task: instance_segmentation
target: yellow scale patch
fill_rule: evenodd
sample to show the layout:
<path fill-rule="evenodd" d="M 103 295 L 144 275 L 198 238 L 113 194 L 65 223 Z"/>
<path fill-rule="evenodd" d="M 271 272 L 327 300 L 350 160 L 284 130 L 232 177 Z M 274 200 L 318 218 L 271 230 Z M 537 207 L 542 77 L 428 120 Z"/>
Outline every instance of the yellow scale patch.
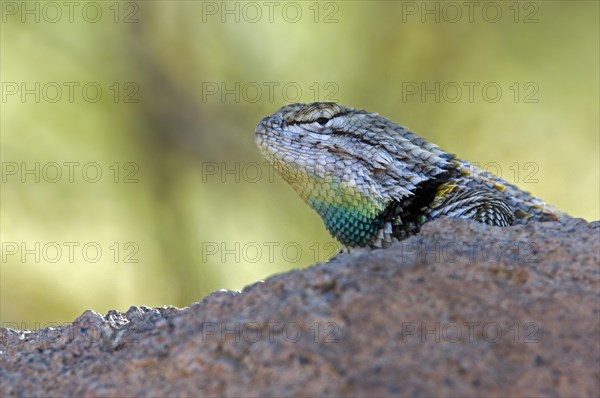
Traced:
<path fill-rule="evenodd" d="M 502 192 L 505 192 L 507 188 L 506 187 L 506 186 L 498 182 L 495 182 L 494 185 L 495 188 Z"/>
<path fill-rule="evenodd" d="M 441 185 L 435 195 L 432 205 L 433 208 L 440 206 L 450 193 L 454 192 L 458 187 L 457 183 L 453 183 L 449 182 Z"/>

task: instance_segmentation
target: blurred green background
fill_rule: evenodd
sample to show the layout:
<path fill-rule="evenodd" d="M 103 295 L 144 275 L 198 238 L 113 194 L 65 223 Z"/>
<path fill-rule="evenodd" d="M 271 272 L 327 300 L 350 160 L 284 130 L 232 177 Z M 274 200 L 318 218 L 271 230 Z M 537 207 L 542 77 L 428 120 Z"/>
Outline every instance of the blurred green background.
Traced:
<path fill-rule="evenodd" d="M 589 1 L 501 2 L 402 2 L 380 1 L 324 2 L 211 2 L 189 1 L 27 3 L 3 1 L 0 30 L 2 191 L 1 196 L 1 325 L 29 329 L 71 321 L 86 309 L 126 311 L 130 305 L 186 306 L 219 289 L 239 289 L 271 275 L 327 260 L 338 248 L 315 213 L 262 161 L 254 145 L 254 127 L 260 119 L 288 103 L 330 100 L 381 113 L 463 158 L 472 160 L 576 216 L 591 220 L 599 219 L 599 2 Z"/>

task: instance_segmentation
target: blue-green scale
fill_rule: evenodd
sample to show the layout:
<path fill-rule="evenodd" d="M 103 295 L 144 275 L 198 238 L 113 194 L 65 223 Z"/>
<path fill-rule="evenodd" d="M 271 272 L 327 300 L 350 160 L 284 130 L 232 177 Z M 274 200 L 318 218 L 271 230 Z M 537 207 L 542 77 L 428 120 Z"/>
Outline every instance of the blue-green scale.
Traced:
<path fill-rule="evenodd" d="M 317 199 L 309 200 L 309 203 L 317 212 L 321 217 L 330 233 L 340 241 L 343 245 L 351 247 L 356 246 L 364 246 L 375 237 L 379 229 L 383 227 L 384 221 L 382 216 L 369 217 L 362 212 L 345 207 L 341 205 L 326 203 Z"/>

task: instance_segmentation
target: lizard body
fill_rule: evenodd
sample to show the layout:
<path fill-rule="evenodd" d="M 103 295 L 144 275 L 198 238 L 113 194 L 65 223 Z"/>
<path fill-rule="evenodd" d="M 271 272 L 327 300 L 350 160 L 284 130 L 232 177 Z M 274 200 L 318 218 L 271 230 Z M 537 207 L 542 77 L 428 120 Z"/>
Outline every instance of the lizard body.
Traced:
<path fill-rule="evenodd" d="M 261 153 L 308 204 L 320 215 L 331 234 L 347 247 L 387 247 L 392 241 L 403 239 L 416 233 L 425 222 L 444 216 L 473 219 L 488 224 L 503 227 L 532 220 L 539 221 L 560 220 L 568 215 L 513 185 L 450 154 L 407 129 L 377 114 L 332 103 L 318 102 L 309 104 L 292 104 L 283 107 L 274 114 L 263 119 L 256 128 L 255 139 Z"/>

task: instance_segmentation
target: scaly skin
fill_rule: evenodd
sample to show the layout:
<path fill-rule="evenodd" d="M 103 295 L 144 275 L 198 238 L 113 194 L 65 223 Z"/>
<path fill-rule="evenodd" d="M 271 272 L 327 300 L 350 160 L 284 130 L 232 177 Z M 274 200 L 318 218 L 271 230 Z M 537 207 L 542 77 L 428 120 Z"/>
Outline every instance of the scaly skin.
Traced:
<path fill-rule="evenodd" d="M 488 224 L 503 227 L 532 220 L 539 221 L 561 220 L 567 215 L 517 187 L 462 160 L 378 114 L 330 103 L 290 104 L 260 122 L 256 130 L 256 143 L 261 153 L 297 192 L 322 218 L 331 234 L 348 248 L 361 247 L 387 247 L 393 240 L 400 240 L 416 233 L 425 222 L 444 216 L 473 219 Z"/>

